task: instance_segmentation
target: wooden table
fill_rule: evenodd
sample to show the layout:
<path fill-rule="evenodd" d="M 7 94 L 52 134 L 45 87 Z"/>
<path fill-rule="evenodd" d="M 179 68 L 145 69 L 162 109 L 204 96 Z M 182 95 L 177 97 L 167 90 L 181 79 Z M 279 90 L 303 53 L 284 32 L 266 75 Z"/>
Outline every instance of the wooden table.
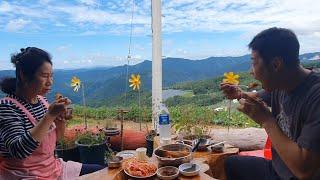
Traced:
<path fill-rule="evenodd" d="M 223 152 L 221 153 L 212 153 L 211 151 L 199 152 L 194 152 L 193 155 L 194 161 L 203 162 L 209 165 L 208 169 L 204 171 L 200 172 L 199 176 L 193 177 L 187 177 L 181 176 L 178 178 L 182 180 L 186 179 L 205 180 L 219 179 L 223 180 L 226 179 L 224 168 L 224 162 L 225 158 L 239 153 L 239 148 L 236 148 L 230 145 L 226 144 Z M 122 169 L 122 168 L 111 169 L 105 168 L 105 169 L 83 176 L 82 176 L 77 179 L 82 180 L 102 180 L 104 179 L 109 180 L 113 179 L 118 180 L 127 179 L 127 177 L 123 174 L 125 173 L 120 173 Z"/>
<path fill-rule="evenodd" d="M 230 145 L 226 144 L 223 152 L 221 153 L 212 153 L 211 151 L 199 152 L 195 152 L 193 155 L 194 158 L 200 159 L 202 158 L 209 166 L 211 171 L 212 177 L 223 180 L 227 179 L 226 178 L 226 177 L 224 169 L 224 160 L 228 157 L 232 155 L 235 155 L 239 153 L 239 148 L 236 148 Z"/>
<path fill-rule="evenodd" d="M 212 150 L 204 151 L 198 151 L 193 153 L 193 158 L 200 159 L 209 165 L 211 171 L 210 175 L 215 178 L 223 180 L 227 179 L 226 178 L 226 177 L 224 169 L 224 160 L 228 157 L 230 156 L 239 154 L 239 148 L 237 148 L 229 144 L 225 144 L 225 147 L 223 152 L 221 153 L 214 153 L 210 151 Z M 158 135 L 155 139 L 154 146 L 156 147 L 160 146 L 160 141 Z"/>
<path fill-rule="evenodd" d="M 77 180 L 121 180 L 134 179 L 129 177 L 128 177 L 125 173 L 124 174 L 122 168 L 114 168 L 112 169 L 106 168 L 99 171 L 89 174 L 77 178 Z M 205 171 L 209 170 L 209 166 L 207 164 L 203 164 L 201 168 L 201 171 L 198 176 L 191 177 L 187 177 L 182 175 L 180 175 L 178 179 L 181 180 L 216 180 L 204 172 Z M 156 180 L 158 179 L 156 176 L 154 177 L 148 179 Z M 210 170 L 209 173 L 211 173 Z"/>

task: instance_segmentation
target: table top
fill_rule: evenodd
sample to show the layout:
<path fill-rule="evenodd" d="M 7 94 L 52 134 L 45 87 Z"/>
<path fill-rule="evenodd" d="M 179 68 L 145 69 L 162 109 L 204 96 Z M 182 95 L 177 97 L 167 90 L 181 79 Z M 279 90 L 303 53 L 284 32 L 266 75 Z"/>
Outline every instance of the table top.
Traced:
<path fill-rule="evenodd" d="M 198 151 L 193 153 L 193 155 L 194 161 L 201 162 L 202 162 L 202 169 L 199 175 L 200 176 L 188 177 L 187 177 L 180 175 L 179 178 L 183 180 L 186 179 L 203 180 L 201 179 L 208 180 L 215 180 L 215 178 L 222 179 L 226 179 L 224 171 L 224 159 L 229 156 L 239 153 L 239 149 L 225 143 L 225 147 L 222 153 L 212 153 L 211 150 L 205 151 Z M 128 179 L 122 169 L 123 168 L 118 168 L 112 169 L 106 168 L 99 171 L 86 175 L 79 177 L 78 180 L 89 180 L 112 179 L 119 180 L 122 179 Z M 154 179 L 158 179 L 155 177 L 151 178 Z"/>
<path fill-rule="evenodd" d="M 129 179 L 125 173 L 124 173 L 122 168 L 106 168 L 99 171 L 89 174 L 82 176 L 76 179 L 78 180 L 95 180 L 108 179 L 118 180 Z M 188 177 L 181 175 L 179 175 L 179 179 L 182 180 L 191 180 L 189 179 L 196 180 L 216 180 L 204 172 L 208 170 L 209 170 L 209 166 L 206 164 L 202 164 L 201 166 L 201 170 L 198 176 Z M 157 180 L 157 176 L 153 177 L 150 179 Z"/>
<path fill-rule="evenodd" d="M 223 152 L 217 153 L 212 152 L 209 147 L 207 151 L 199 151 L 193 152 L 193 158 L 199 159 L 203 159 L 203 161 L 209 165 L 211 171 L 210 176 L 211 176 L 218 179 L 226 179 L 226 177 L 224 167 L 224 160 L 228 157 L 233 155 L 237 155 L 239 152 L 239 148 L 237 148 L 229 144 L 225 143 L 224 146 Z M 156 147 L 160 146 L 160 141 L 158 136 L 156 136 L 154 142 L 154 146 Z"/>

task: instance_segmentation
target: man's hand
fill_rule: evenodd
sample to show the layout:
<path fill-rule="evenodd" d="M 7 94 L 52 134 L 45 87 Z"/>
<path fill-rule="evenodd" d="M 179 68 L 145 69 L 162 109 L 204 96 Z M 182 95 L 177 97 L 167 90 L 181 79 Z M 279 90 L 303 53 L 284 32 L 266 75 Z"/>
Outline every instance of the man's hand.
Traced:
<path fill-rule="evenodd" d="M 252 97 L 245 93 L 242 93 L 241 98 L 239 101 L 240 105 L 237 109 L 247 115 L 256 122 L 260 125 L 263 126 L 270 121 L 274 121 L 273 115 L 268 107 L 260 98 L 256 97 Z"/>
<path fill-rule="evenodd" d="M 243 92 L 237 85 L 234 85 L 226 83 L 221 83 L 220 85 L 220 89 L 222 90 L 224 95 L 229 99 L 240 99 Z"/>

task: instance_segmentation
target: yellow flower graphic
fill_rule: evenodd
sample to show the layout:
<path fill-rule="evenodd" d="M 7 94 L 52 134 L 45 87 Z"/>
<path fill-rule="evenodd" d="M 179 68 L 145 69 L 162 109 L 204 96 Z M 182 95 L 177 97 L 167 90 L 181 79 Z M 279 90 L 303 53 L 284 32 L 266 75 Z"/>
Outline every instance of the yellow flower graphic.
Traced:
<path fill-rule="evenodd" d="M 73 87 L 73 89 L 75 92 L 79 92 L 77 91 L 79 90 L 81 86 L 81 82 L 80 79 L 74 76 L 71 80 L 71 87 Z"/>
<path fill-rule="evenodd" d="M 223 83 L 227 83 L 235 85 L 238 85 L 239 83 L 239 78 L 240 76 L 236 74 L 235 74 L 232 72 L 227 72 L 229 73 L 224 73 L 224 76 Z"/>
<path fill-rule="evenodd" d="M 133 74 L 131 75 L 131 79 L 129 79 L 130 84 L 131 82 L 130 87 L 133 87 L 133 90 L 137 90 L 135 89 L 139 90 L 140 88 L 141 83 L 140 79 L 140 75 L 138 73 L 137 75 Z"/>

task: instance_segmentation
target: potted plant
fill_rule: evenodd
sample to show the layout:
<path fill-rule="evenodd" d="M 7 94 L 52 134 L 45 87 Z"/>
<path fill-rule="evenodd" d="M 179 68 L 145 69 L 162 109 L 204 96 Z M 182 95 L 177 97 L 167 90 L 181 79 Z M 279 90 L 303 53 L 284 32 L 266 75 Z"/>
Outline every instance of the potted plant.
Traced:
<path fill-rule="evenodd" d="M 187 105 L 189 106 L 185 106 L 180 109 L 179 115 L 173 122 L 173 126 L 176 131 L 179 135 L 179 139 L 190 145 L 192 145 L 194 140 L 201 138 L 209 140 L 211 139 L 211 134 L 210 136 L 211 129 L 210 124 L 213 118 L 213 112 L 211 112 L 211 110 L 206 107 L 195 107 L 191 105 Z"/>
<path fill-rule="evenodd" d="M 78 131 L 77 139 L 75 143 L 79 150 L 80 157 L 80 161 L 81 163 L 92 164 L 98 164 L 105 165 L 106 144 L 106 138 L 105 134 L 102 129 L 101 129 L 97 127 L 89 130 L 87 129 L 81 132 Z"/>
<path fill-rule="evenodd" d="M 61 158 L 65 161 L 74 161 L 79 162 L 80 160 L 78 148 L 76 146 L 75 142 L 77 138 L 77 133 L 76 129 L 66 129 L 64 135 L 64 137 L 57 142 L 57 145 L 55 151 L 57 157 Z"/>

